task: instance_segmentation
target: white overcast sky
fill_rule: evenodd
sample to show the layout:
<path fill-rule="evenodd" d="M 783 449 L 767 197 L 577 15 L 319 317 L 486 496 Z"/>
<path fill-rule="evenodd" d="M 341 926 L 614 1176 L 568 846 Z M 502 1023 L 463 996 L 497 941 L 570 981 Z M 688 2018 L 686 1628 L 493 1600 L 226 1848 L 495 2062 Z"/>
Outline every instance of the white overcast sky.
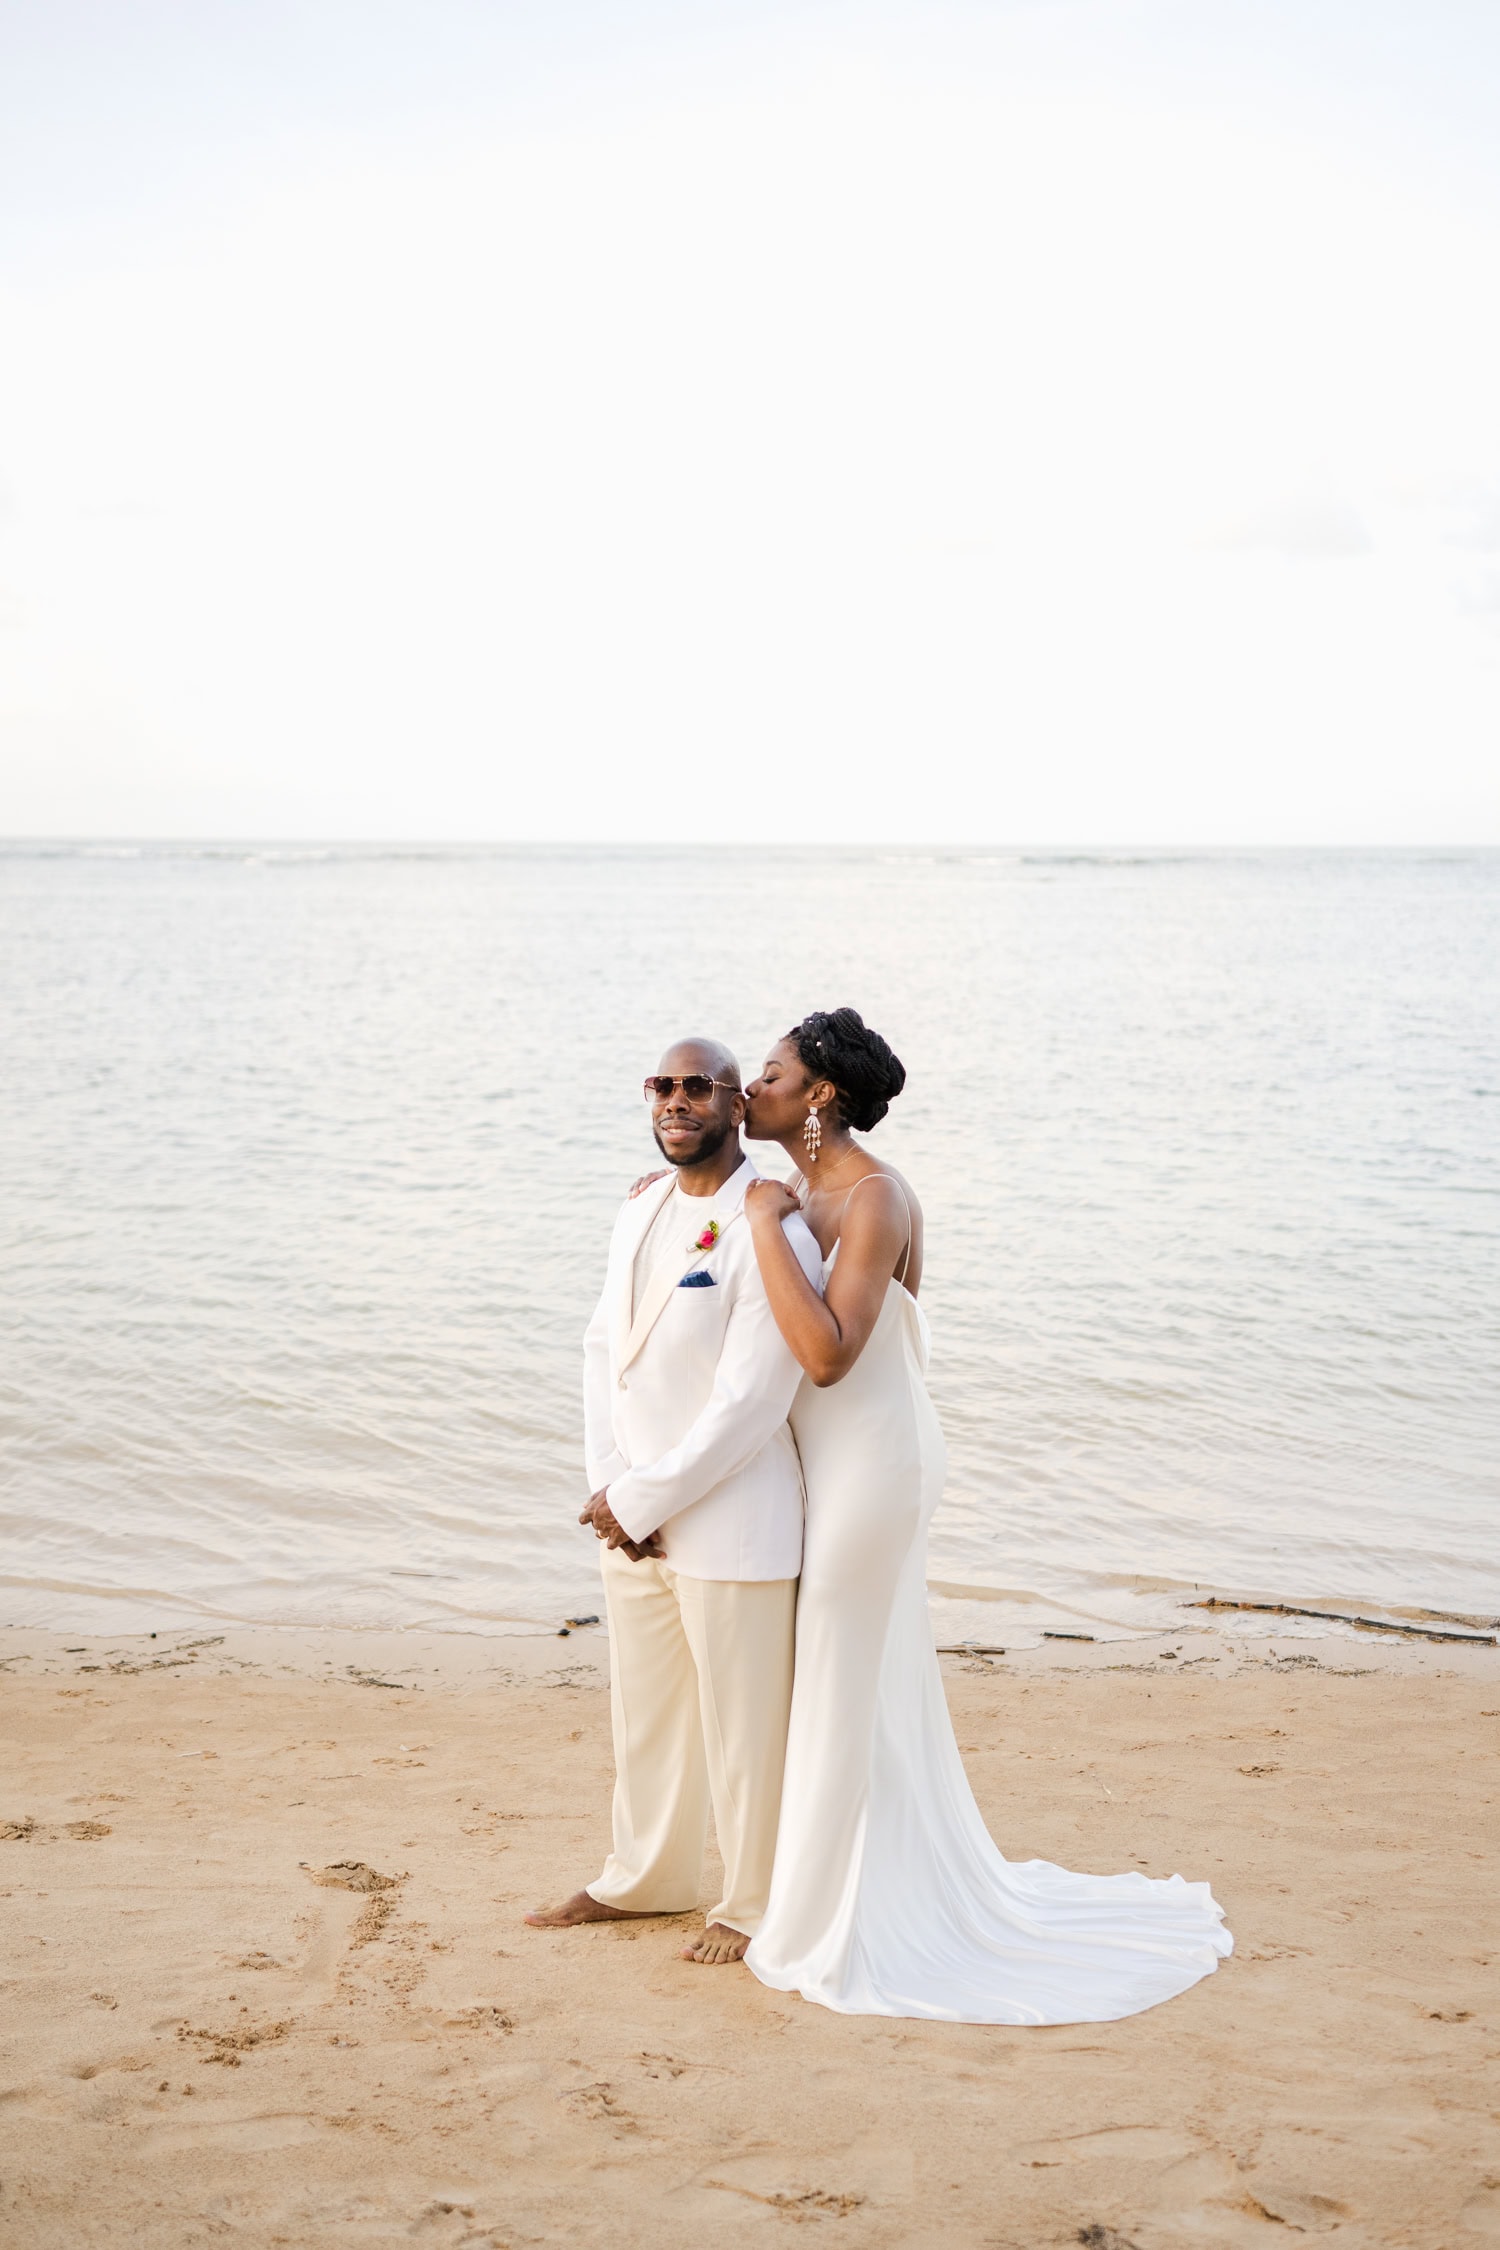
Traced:
<path fill-rule="evenodd" d="M 1500 9 L 1493 0 L 931 0 L 912 6 L 721 0 L 0 0 L 0 835 L 1500 844 Z"/>

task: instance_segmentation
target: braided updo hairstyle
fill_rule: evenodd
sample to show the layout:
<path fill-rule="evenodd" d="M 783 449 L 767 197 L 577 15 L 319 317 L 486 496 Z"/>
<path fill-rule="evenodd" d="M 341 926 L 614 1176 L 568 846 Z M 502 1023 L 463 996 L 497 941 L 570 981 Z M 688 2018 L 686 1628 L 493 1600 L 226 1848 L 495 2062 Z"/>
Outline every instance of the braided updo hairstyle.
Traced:
<path fill-rule="evenodd" d="M 828 1079 L 836 1088 L 839 1120 L 848 1128 L 867 1132 L 886 1115 L 890 1101 L 903 1090 L 906 1075 L 903 1065 L 880 1034 L 867 1027 L 856 1009 L 842 1006 L 830 1012 L 813 1011 L 786 1035 L 811 1077 Z"/>

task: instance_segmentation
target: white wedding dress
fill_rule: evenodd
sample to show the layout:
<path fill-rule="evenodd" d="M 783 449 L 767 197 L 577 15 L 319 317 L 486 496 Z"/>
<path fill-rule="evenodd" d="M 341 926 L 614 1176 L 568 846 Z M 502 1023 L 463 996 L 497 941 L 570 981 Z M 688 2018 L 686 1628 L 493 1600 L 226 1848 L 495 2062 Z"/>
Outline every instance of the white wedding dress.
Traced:
<path fill-rule="evenodd" d="M 1106 2021 L 1131 2015 L 1179 1994 L 1212 1971 L 1233 1945 L 1207 1883 L 1074 1873 L 1042 1860 L 1008 1864 L 988 1835 L 968 1783 L 948 1712 L 926 1601 L 927 1528 L 944 1481 L 944 1441 L 924 1382 L 929 1339 L 925 1316 L 902 1282 L 892 1279 L 876 1327 L 853 1369 L 834 1387 L 800 1386 L 790 1415 L 807 1482 L 806 1544 L 797 1615 L 795 1681 L 774 1874 L 765 1918 L 744 1958 L 761 1982 L 842 2012 L 1023 2025 Z"/>

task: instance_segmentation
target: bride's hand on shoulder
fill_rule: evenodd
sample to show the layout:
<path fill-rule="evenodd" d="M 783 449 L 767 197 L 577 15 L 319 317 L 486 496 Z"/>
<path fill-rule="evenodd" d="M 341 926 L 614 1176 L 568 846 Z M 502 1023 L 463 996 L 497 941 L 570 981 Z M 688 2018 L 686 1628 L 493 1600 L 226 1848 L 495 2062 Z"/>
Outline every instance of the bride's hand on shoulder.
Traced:
<path fill-rule="evenodd" d="M 767 1224 L 781 1225 L 790 1215 L 801 1212 L 801 1202 L 783 1182 L 769 1178 L 757 1178 L 748 1185 L 745 1198 L 745 1209 L 752 1226 L 758 1219 Z"/>
<path fill-rule="evenodd" d="M 645 1189 L 666 1175 L 666 1168 L 661 1168 L 638 1177 L 629 1190 L 627 1199 L 632 1200 L 639 1196 Z"/>

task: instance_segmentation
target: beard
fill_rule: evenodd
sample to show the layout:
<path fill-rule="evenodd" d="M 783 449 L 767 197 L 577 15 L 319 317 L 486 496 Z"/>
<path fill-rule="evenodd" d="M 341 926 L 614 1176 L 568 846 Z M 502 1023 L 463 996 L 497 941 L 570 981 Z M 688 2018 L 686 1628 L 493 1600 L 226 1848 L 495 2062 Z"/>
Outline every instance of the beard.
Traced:
<path fill-rule="evenodd" d="M 665 1146 L 658 1131 L 653 1126 L 653 1134 L 660 1152 L 668 1164 L 677 1169 L 685 1165 L 708 1162 L 718 1155 L 735 1128 L 731 1123 L 726 1122 L 716 1126 L 706 1126 L 693 1154 L 674 1153 Z"/>

